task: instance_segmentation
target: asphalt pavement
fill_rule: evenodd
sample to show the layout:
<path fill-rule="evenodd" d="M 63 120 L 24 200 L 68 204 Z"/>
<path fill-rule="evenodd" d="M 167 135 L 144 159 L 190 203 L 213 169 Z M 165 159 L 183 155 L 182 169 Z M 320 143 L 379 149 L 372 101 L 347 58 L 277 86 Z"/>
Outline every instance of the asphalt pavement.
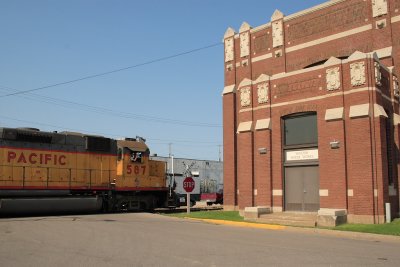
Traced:
<path fill-rule="evenodd" d="M 400 238 L 384 237 L 377 235 L 363 235 L 355 236 L 351 234 L 340 235 L 312 229 L 286 227 L 280 228 L 257 228 L 247 225 L 239 225 L 228 222 L 202 221 L 176 218 L 156 214 L 139 213 L 123 213 L 119 214 L 107 214 L 18 218 L 0 218 L 0 258 L 1 266 L 126 266 L 230 266 L 391 266 L 397 266 L 400 261 Z"/>

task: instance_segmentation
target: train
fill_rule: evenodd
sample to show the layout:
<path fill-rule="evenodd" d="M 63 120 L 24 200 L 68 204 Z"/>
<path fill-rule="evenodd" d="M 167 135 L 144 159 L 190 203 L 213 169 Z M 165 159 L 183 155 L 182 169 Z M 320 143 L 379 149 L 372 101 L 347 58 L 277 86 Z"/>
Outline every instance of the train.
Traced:
<path fill-rule="evenodd" d="M 0 128 L 0 214 L 10 214 L 22 212 L 31 213 L 57 211 L 79 212 L 92 211 L 114 212 L 125 211 L 152 210 L 156 208 L 169 207 L 173 206 L 176 200 L 166 175 L 166 162 L 149 159 L 150 151 L 143 138 L 139 137 L 119 140 L 96 135 L 85 134 L 76 132 L 52 132 L 44 131 L 34 128 Z"/>

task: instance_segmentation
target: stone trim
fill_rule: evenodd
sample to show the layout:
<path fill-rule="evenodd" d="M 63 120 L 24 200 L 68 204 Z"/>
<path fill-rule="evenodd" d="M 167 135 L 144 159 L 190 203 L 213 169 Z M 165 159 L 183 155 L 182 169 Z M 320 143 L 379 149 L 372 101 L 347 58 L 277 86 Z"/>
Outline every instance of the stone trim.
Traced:
<path fill-rule="evenodd" d="M 320 66 L 310 67 L 312 68 L 302 69 L 298 70 L 287 73 L 284 73 L 286 72 L 276 74 L 270 77 L 271 80 L 274 80 L 289 77 L 295 75 L 301 74 L 314 71 L 317 70 L 326 68 L 326 66 L 322 65 L 318 65 Z"/>
<path fill-rule="evenodd" d="M 320 226 L 334 227 L 341 224 L 346 223 L 347 219 L 347 210 L 345 209 L 337 209 L 321 208 L 318 210 L 317 221 L 317 225 Z"/>
<path fill-rule="evenodd" d="M 271 121 L 269 117 L 268 119 L 264 119 L 258 120 L 257 119 L 255 129 L 256 131 L 259 130 L 264 130 L 271 129 Z"/>
<path fill-rule="evenodd" d="M 340 65 L 342 62 L 343 61 L 335 57 L 331 57 L 322 65 L 325 67 L 336 65 Z"/>
<path fill-rule="evenodd" d="M 322 9 L 330 7 L 330 6 L 338 4 L 338 3 L 346 1 L 347 0 L 331 0 L 331 1 L 318 5 L 290 15 L 283 17 L 283 19 L 285 22 L 308 14 Z M 267 23 L 259 26 L 252 29 L 251 32 L 251 33 L 255 33 L 265 29 L 271 26 L 271 22 L 269 22 Z"/>
<path fill-rule="evenodd" d="M 278 206 L 274 206 L 273 208 L 272 206 L 272 211 L 275 212 L 282 212 L 283 210 L 283 208 Z"/>
<path fill-rule="evenodd" d="M 338 107 L 340 108 L 327 109 L 325 115 L 325 121 L 339 120 L 343 120 L 344 118 L 344 108 L 342 107 Z"/>
<path fill-rule="evenodd" d="M 272 195 L 275 196 L 283 196 L 283 191 L 280 189 L 273 189 L 272 191 Z"/>
<path fill-rule="evenodd" d="M 234 29 L 230 27 L 228 27 L 228 29 L 226 31 L 224 35 L 224 39 L 234 36 L 236 34 Z"/>
<path fill-rule="evenodd" d="M 258 206 L 256 207 L 245 207 L 244 212 L 244 218 L 247 219 L 256 219 L 260 217 L 260 215 L 265 214 L 271 213 L 271 209 L 270 207 L 262 206 Z"/>
<path fill-rule="evenodd" d="M 252 85 L 252 80 L 248 79 L 249 78 L 244 78 L 239 85 L 239 91 L 241 87 L 249 86 Z"/>
<path fill-rule="evenodd" d="M 271 27 L 271 22 L 268 22 L 268 23 L 255 27 L 250 30 L 251 33 L 255 33 L 265 29 Z"/>
<path fill-rule="evenodd" d="M 239 34 L 240 33 L 247 31 L 251 29 L 251 27 L 247 22 L 243 22 L 239 30 Z"/>
<path fill-rule="evenodd" d="M 345 209 L 338 209 L 324 208 L 320 208 L 318 211 L 318 215 L 338 216 L 342 216 L 347 215 L 347 210 Z"/>
<path fill-rule="evenodd" d="M 338 62 L 337 64 L 345 64 L 351 61 L 362 59 L 366 59 L 367 55 L 375 53 L 377 54 L 377 58 L 382 57 L 380 58 L 390 57 L 392 54 L 393 47 L 387 47 L 368 53 L 364 53 L 357 51 L 352 54 L 349 58 L 343 60 L 342 59 L 340 63 Z M 330 60 L 321 65 L 305 69 L 296 70 L 291 72 L 285 73 L 287 72 L 280 73 L 270 76 L 270 79 L 273 80 L 288 77 L 294 75 L 305 73 L 325 68 L 327 65 L 325 64 L 331 65 L 327 62 Z M 252 58 L 251 61 L 252 63 L 272 58 L 272 53 L 268 53 L 268 54 L 263 55 Z M 238 68 L 240 66 L 240 62 L 235 64 Z M 385 66 L 385 68 L 391 68 L 386 66 Z M 332 65 L 336 65 L 336 64 L 332 64 Z"/>
<path fill-rule="evenodd" d="M 239 123 L 238 130 L 237 128 L 237 133 L 247 132 L 252 130 L 252 126 L 253 122 L 251 121 L 246 121 L 248 122 L 243 122 Z"/>
<path fill-rule="evenodd" d="M 360 215 L 348 214 L 347 217 L 347 222 L 350 223 L 369 224 L 376 224 L 380 221 L 382 224 L 385 220 L 385 215 L 375 215 L 377 216 L 371 215 Z M 377 218 L 377 221 L 375 221 L 375 218 Z"/>
<path fill-rule="evenodd" d="M 284 21 L 288 21 L 314 12 L 320 10 L 324 9 L 342 2 L 347 1 L 345 0 L 331 0 L 327 2 L 321 4 L 295 13 L 285 17 L 284 20 Z"/>
<path fill-rule="evenodd" d="M 263 82 L 269 81 L 270 78 L 271 77 L 265 74 L 261 74 L 253 83 L 255 84 Z"/>
<path fill-rule="evenodd" d="M 284 15 L 280 10 L 276 9 L 271 17 L 271 21 L 280 20 L 278 19 L 283 19 L 284 17 Z"/>
<path fill-rule="evenodd" d="M 302 49 L 317 45 L 331 41 L 349 36 L 360 33 L 370 30 L 372 30 L 372 24 L 368 24 L 363 26 L 346 31 L 318 39 L 308 42 L 290 47 L 286 48 L 286 53 L 288 53 Z"/>
<path fill-rule="evenodd" d="M 394 113 L 393 116 L 393 121 L 394 125 L 396 125 L 400 124 L 400 115 Z"/>
<path fill-rule="evenodd" d="M 383 98 L 393 103 L 398 103 L 398 100 L 394 99 L 396 98 L 391 98 L 382 93 L 382 91 L 380 89 L 376 88 L 375 89 L 382 97 Z"/>
<path fill-rule="evenodd" d="M 355 89 L 343 92 L 341 91 L 321 96 L 307 98 L 298 100 L 290 101 L 274 104 L 256 107 L 257 108 L 248 108 L 242 109 L 238 112 L 240 113 L 269 108 L 272 108 L 287 105 L 302 103 L 312 101 L 319 100 L 332 97 L 338 96 L 344 94 L 344 95 L 348 95 L 353 93 L 357 93 L 370 90 L 374 91 L 375 90 L 380 94 L 381 94 L 383 98 L 391 102 L 395 103 L 399 103 L 399 101 L 394 99 L 392 99 L 383 94 L 380 90 L 374 87 L 364 87 Z"/>
<path fill-rule="evenodd" d="M 252 58 L 251 61 L 252 63 L 264 60 L 270 58 L 272 58 L 272 53 L 268 53 L 268 54 L 263 55 Z"/>
<path fill-rule="evenodd" d="M 329 195 L 329 190 L 327 189 L 320 189 L 319 192 L 319 196 L 324 197 L 330 196 Z"/>
<path fill-rule="evenodd" d="M 347 196 L 349 197 L 353 197 L 354 196 L 354 192 L 353 189 L 348 189 L 347 192 Z"/>
<path fill-rule="evenodd" d="M 377 104 L 374 104 L 374 116 L 377 117 L 382 116 L 388 118 L 388 116 L 384 109 L 381 105 Z"/>
<path fill-rule="evenodd" d="M 400 22 L 400 15 L 396 16 L 395 16 L 391 18 L 391 23 L 393 23 Z"/>
<path fill-rule="evenodd" d="M 360 60 L 365 59 L 367 58 L 367 54 L 359 51 L 355 51 L 354 53 L 349 56 L 351 57 L 348 57 L 345 61 L 346 63 L 352 61 Z"/>
<path fill-rule="evenodd" d="M 352 118 L 356 118 L 368 116 L 370 115 L 370 105 L 368 104 L 360 104 L 362 105 L 358 105 L 350 106 L 350 110 L 349 117 Z"/>
<path fill-rule="evenodd" d="M 234 83 L 233 85 L 225 86 L 223 90 L 222 95 L 223 95 L 231 93 L 236 93 L 236 86 Z"/>

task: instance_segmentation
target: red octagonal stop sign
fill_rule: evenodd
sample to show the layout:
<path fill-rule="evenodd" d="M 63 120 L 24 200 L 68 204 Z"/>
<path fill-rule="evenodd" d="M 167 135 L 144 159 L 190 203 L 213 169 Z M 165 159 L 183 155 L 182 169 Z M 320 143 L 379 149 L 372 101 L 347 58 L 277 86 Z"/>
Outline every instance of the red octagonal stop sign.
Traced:
<path fill-rule="evenodd" d="M 184 190 L 188 193 L 192 192 L 195 186 L 195 182 L 192 177 L 186 177 L 183 182 L 183 186 Z"/>

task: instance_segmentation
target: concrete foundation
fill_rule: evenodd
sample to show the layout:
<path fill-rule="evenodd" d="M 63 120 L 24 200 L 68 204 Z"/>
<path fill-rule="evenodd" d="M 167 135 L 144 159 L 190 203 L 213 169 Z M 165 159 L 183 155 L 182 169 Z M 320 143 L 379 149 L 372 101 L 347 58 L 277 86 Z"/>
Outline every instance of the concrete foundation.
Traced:
<path fill-rule="evenodd" d="M 328 209 L 322 208 L 318 211 L 317 220 L 317 224 L 318 226 L 329 227 L 334 227 L 338 225 L 343 224 L 347 222 L 347 211 L 343 209 Z"/>
<path fill-rule="evenodd" d="M 259 206 L 257 207 L 246 207 L 244 211 L 244 218 L 245 220 L 250 219 L 257 219 L 261 216 L 259 215 L 271 213 L 271 207 Z"/>

